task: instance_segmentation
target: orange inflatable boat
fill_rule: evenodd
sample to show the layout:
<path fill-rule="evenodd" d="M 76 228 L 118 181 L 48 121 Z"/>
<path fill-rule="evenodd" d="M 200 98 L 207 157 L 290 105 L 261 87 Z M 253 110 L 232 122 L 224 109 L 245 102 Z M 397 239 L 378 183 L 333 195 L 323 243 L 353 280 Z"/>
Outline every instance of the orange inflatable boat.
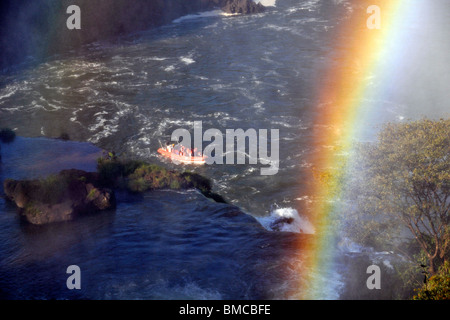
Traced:
<path fill-rule="evenodd" d="M 201 165 L 206 163 L 205 158 L 204 156 L 198 157 L 200 156 L 195 156 L 183 155 L 177 154 L 171 151 L 167 150 L 167 146 L 166 148 L 160 147 L 157 151 L 163 156 L 170 159 L 174 162 L 179 162 L 187 164 L 197 164 Z"/>

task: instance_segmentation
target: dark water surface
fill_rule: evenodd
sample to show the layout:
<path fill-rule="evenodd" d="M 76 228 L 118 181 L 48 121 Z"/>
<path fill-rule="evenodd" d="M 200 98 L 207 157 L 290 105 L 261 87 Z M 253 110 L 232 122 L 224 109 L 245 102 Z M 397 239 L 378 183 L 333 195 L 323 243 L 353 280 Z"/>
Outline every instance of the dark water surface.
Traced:
<path fill-rule="evenodd" d="M 43 226 L 33 226 L 20 221 L 15 206 L 4 198 L 0 198 L 0 297 L 10 299 L 250 299 L 270 299 L 287 298 L 288 291 L 295 290 L 290 283 L 296 275 L 284 267 L 298 259 L 288 254 L 294 252 L 297 236 L 287 233 L 275 233 L 265 230 L 258 221 L 232 205 L 215 203 L 194 190 L 178 191 L 160 191 L 139 195 L 133 195 L 123 192 L 117 192 L 118 206 L 116 210 L 82 218 L 73 222 L 59 223 Z M 22 138 L 18 137 L 12 144 L 2 144 L 2 163 L 0 178 L 36 178 L 70 167 L 86 170 L 95 170 L 95 158 L 102 154 L 100 150 L 89 144 L 46 139 Z M 82 271 L 82 291 L 69 291 L 66 286 L 66 268 L 71 265 L 78 265 Z"/>

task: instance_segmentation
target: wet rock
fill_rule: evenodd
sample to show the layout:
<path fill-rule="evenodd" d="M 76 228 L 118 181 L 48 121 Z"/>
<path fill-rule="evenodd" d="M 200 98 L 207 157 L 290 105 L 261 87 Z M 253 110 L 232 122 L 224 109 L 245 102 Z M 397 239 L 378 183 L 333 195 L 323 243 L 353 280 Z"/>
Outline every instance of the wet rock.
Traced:
<path fill-rule="evenodd" d="M 294 222 L 294 218 L 290 217 L 282 217 L 278 219 L 271 223 L 270 228 L 274 231 L 280 231 L 284 225 L 288 224 L 292 224 Z"/>
<path fill-rule="evenodd" d="M 252 0 L 227 0 L 222 8 L 223 11 L 227 13 L 236 14 L 247 14 L 260 13 L 265 11 L 265 7 L 261 4 L 260 3 L 256 3 Z"/>
<path fill-rule="evenodd" d="M 6 143 L 10 143 L 13 142 L 16 136 L 15 132 L 13 130 L 6 128 L 0 130 L 0 142 Z"/>
<path fill-rule="evenodd" d="M 19 209 L 19 213 L 29 222 L 33 224 L 39 225 L 56 222 L 68 221 L 80 216 L 115 208 L 115 196 L 112 190 L 99 186 L 98 174 L 86 172 L 79 170 L 64 170 L 58 174 L 39 180 L 12 180 L 8 179 L 4 181 L 4 189 L 6 197 L 10 200 L 14 202 Z"/>

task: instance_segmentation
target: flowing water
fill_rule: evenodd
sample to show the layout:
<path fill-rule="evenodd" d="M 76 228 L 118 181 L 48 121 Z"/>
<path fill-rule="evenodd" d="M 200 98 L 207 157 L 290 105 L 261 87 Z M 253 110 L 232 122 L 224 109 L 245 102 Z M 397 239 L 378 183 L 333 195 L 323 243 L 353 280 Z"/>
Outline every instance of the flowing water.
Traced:
<path fill-rule="evenodd" d="M 73 141 L 87 141 L 100 148 L 181 169 L 159 157 L 156 151 L 161 142 L 167 141 L 174 130 L 181 128 L 192 130 L 194 121 L 201 121 L 205 129 L 280 129 L 280 166 L 277 175 L 261 176 L 259 165 L 211 165 L 181 168 L 197 172 L 214 180 L 214 190 L 225 197 L 230 204 L 212 203 L 194 191 L 178 192 L 164 191 L 147 194 L 139 198 L 119 193 L 119 206 L 115 212 L 94 216 L 66 224 L 37 228 L 20 223 L 11 204 L 0 198 L 0 295 L 9 298 L 144 298 L 245 299 L 260 298 L 283 299 L 295 296 L 300 275 L 294 273 L 295 265 L 302 262 L 294 244 L 300 228 L 306 237 L 314 229 L 298 209 L 301 201 L 310 201 L 312 195 L 306 194 L 308 163 L 308 156 L 327 146 L 312 146 L 313 120 L 317 111 L 317 86 L 323 73 L 345 47 L 336 47 L 335 31 L 352 13 L 358 2 L 338 0 L 280 0 L 265 13 L 247 16 L 226 16 L 217 11 L 183 17 L 166 26 L 127 36 L 113 42 L 98 42 L 0 78 L 0 126 L 13 128 L 20 137 L 56 137 L 66 132 Z M 21 177 L 57 171 L 59 163 L 63 167 L 95 168 L 95 156 L 100 151 L 91 145 L 42 139 L 35 142 L 21 138 L 1 150 L 5 154 L 0 178 Z M 414 97 L 401 97 L 379 101 L 382 120 L 397 120 L 420 115 Z M 83 271 L 84 290 L 79 293 L 68 292 L 65 286 L 65 267 L 77 263 Z M 343 285 L 338 274 L 332 274 L 322 298 L 338 298 Z M 270 231 L 270 222 L 280 217 L 292 217 L 296 223 L 284 227 L 281 232 Z M 20 149 L 32 151 L 22 156 Z"/>

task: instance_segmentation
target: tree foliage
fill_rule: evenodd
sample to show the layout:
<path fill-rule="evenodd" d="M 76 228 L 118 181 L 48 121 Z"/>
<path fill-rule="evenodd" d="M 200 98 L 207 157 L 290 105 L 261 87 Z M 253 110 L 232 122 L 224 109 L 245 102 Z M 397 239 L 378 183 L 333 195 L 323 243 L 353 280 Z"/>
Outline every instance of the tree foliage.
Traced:
<path fill-rule="evenodd" d="M 450 263 L 446 261 L 439 269 L 437 274 L 429 278 L 425 278 L 424 285 L 420 288 L 416 290 L 416 294 L 413 298 L 413 300 L 450 300 Z"/>
<path fill-rule="evenodd" d="M 356 149 L 355 161 L 351 164 L 351 174 L 347 182 L 347 193 L 350 205 L 344 228 L 346 232 L 364 244 L 403 251 L 406 243 L 415 241 L 427 257 L 431 274 L 435 273 L 439 265 L 448 260 L 450 249 L 450 125 L 450 119 L 432 120 L 424 119 L 406 123 L 388 123 L 382 128 L 376 142 L 359 145 Z"/>

